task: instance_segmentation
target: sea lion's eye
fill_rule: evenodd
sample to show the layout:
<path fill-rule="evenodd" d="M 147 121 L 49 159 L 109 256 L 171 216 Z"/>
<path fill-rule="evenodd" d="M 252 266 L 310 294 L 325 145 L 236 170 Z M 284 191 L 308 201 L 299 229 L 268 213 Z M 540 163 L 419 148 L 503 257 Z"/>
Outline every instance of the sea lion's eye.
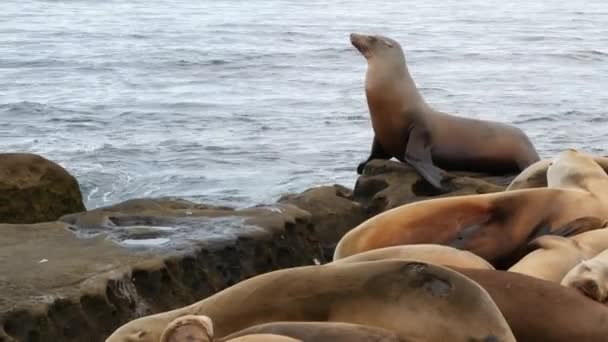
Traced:
<path fill-rule="evenodd" d="M 373 36 L 370 36 L 370 41 L 372 42 L 376 42 L 377 40 L 377 38 Z"/>

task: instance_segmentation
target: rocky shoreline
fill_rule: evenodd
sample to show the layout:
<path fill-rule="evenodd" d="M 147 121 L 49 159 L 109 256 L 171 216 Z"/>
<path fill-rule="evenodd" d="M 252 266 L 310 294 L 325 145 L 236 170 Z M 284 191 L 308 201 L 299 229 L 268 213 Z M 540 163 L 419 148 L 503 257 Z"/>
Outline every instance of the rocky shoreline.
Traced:
<path fill-rule="evenodd" d="M 0 301 L 0 341 L 102 341 L 116 328 L 132 319 L 190 304 L 247 278 L 277 269 L 328 262 L 338 241 L 344 233 L 375 214 L 403 204 L 431 198 L 502 191 L 514 176 L 496 177 L 463 173 L 451 181 L 449 193 L 438 193 L 411 168 L 399 162 L 374 160 L 368 164 L 352 190 L 341 185 L 315 187 L 298 194 L 286 194 L 273 205 L 236 209 L 195 203 L 176 198 L 136 199 L 86 212 L 76 180 L 58 165 L 39 156 L 27 154 L 0 154 L 0 257 L 0 290 L 3 295 Z"/>

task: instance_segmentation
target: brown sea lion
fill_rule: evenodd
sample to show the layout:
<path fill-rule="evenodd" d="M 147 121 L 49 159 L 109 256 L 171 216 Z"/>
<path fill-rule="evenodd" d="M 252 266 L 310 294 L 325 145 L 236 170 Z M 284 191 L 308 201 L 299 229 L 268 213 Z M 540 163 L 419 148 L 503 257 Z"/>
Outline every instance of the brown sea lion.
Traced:
<path fill-rule="evenodd" d="M 600 222 L 608 218 L 608 175 L 589 155 L 568 149 L 558 156 L 547 171 L 548 187 L 487 194 L 449 197 L 415 202 L 388 210 L 369 219 L 345 234 L 336 246 L 334 260 L 370 250 L 389 246 L 427 243 L 447 245 L 472 252 L 501 269 L 510 267 L 527 252 L 526 244 L 536 237 L 549 234 L 569 236 L 589 230 L 601 228 L 593 222 Z M 581 218 L 594 218 L 582 224 Z"/>
<path fill-rule="evenodd" d="M 547 186 L 547 171 L 553 160 L 550 158 L 540 160 L 529 166 L 515 177 L 504 191 L 534 188 L 545 187 Z M 608 173 L 608 157 L 592 156 L 593 160 Z"/>
<path fill-rule="evenodd" d="M 559 283 L 570 270 L 583 261 L 593 257 L 602 251 L 608 248 L 608 229 L 598 229 L 579 234 L 567 238 L 558 236 L 548 235 L 542 236 L 530 242 L 531 248 L 537 248 L 529 253 L 509 269 L 509 271 L 520 273 L 546 280 Z M 597 222 L 598 226 L 605 228 L 607 222 Z"/>
<path fill-rule="evenodd" d="M 426 263 L 398 260 L 370 261 L 371 262 L 298 267 L 275 271 L 244 280 L 197 303 L 178 309 L 133 320 L 117 329 L 106 341 L 111 342 L 158 342 L 167 325 L 177 318 L 186 315 L 205 315 L 211 318 L 216 337 L 223 337 L 257 324 L 279 321 L 323 321 L 359 324 L 391 330 L 404 340 L 431 341 L 447 340 L 468 342 L 474 340 L 515 341 L 511 332 L 501 313 L 489 296 L 479 285 L 458 273 L 447 268 Z"/>
<path fill-rule="evenodd" d="M 328 264 L 358 262 L 395 259 L 406 260 L 413 260 L 446 266 L 453 266 L 469 268 L 494 269 L 492 265 L 482 258 L 470 252 L 447 246 L 432 244 L 418 244 L 412 245 L 394 246 L 371 250 L 334 261 Z"/>
<path fill-rule="evenodd" d="M 582 261 L 568 272 L 561 281 L 562 286 L 573 288 L 579 291 L 583 294 L 596 301 L 602 303 L 608 303 L 608 250 L 605 250 L 592 258 Z"/>
<path fill-rule="evenodd" d="M 370 157 L 358 166 L 357 171 L 360 175 L 366 164 L 373 159 L 389 159 L 393 157 L 412 166 L 431 184 L 437 188 L 442 188 L 442 181 L 446 179 L 446 170 L 479 172 L 502 175 L 521 171 L 540 159 L 531 141 L 521 129 L 504 123 L 460 117 L 451 115 L 434 110 L 425 102 L 408 70 L 402 48 L 398 42 L 393 39 L 378 35 L 368 35 L 352 33 L 350 38 L 352 45 L 366 58 L 368 65 L 365 81 L 365 90 L 374 133 Z"/>
<path fill-rule="evenodd" d="M 491 296 L 496 303 L 507 320 L 518 342 L 539 342 L 607 341 L 608 337 L 608 307 L 593 301 L 581 295 L 574 290 L 555 283 L 517 273 L 504 271 L 473 269 L 465 269 L 454 267 L 453 269 L 470 278 L 483 287 Z"/>
<path fill-rule="evenodd" d="M 305 342 L 366 342 L 370 341 L 379 342 L 408 342 L 413 341 L 400 338 L 396 333 L 385 329 L 357 324 L 344 323 L 338 322 L 273 322 L 250 327 L 219 340 L 219 342 L 225 342 L 236 337 L 249 334 L 269 333 L 292 337 Z"/>

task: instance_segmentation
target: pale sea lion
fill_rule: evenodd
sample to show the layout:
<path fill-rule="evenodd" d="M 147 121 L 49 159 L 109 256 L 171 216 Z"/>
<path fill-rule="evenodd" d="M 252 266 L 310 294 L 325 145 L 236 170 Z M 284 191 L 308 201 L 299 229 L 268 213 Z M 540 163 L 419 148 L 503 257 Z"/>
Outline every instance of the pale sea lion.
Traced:
<path fill-rule="evenodd" d="M 209 317 L 202 315 L 186 315 L 173 320 L 164 330 L 160 338 L 160 342 L 213 342 L 213 323 Z"/>
<path fill-rule="evenodd" d="M 561 281 L 561 285 L 576 289 L 586 296 L 601 303 L 608 303 L 608 249 L 587 260 L 582 261 L 568 272 Z"/>
<path fill-rule="evenodd" d="M 530 242 L 529 246 L 533 248 L 538 248 L 529 253 L 509 269 L 509 271 L 520 273 L 546 280 L 559 283 L 569 271 L 581 262 L 593 257 L 603 250 L 608 248 L 608 229 L 598 229 L 579 234 L 567 238 L 558 236 L 548 235 L 542 236 Z M 606 228 L 606 222 L 600 222 L 598 219 L 597 225 L 603 228 Z"/>
<path fill-rule="evenodd" d="M 431 184 L 437 188 L 442 188 L 442 181 L 447 178 L 445 170 L 479 172 L 502 175 L 521 171 L 540 159 L 531 141 L 521 129 L 504 123 L 460 117 L 451 115 L 434 110 L 425 102 L 408 70 L 402 48 L 398 42 L 385 36 L 356 34 L 350 36 L 351 43 L 366 59 L 368 64 L 365 82 L 366 97 L 375 135 L 373 141 L 370 156 L 358 166 L 357 171 L 360 175 L 368 161 L 375 159 L 389 159 L 393 157 L 412 166 Z"/>
<path fill-rule="evenodd" d="M 400 342 L 409 342 L 413 340 L 403 340 L 395 333 L 385 329 L 357 324 L 344 323 L 338 322 L 274 322 L 254 326 L 230 335 L 217 342 L 223 342 L 228 341 L 232 338 L 249 334 L 269 333 L 292 337 L 305 342 Z"/>
<path fill-rule="evenodd" d="M 515 341 L 508 325 L 489 295 L 477 284 L 459 273 L 443 267 L 426 263 L 398 260 L 387 260 L 370 262 L 298 267 L 270 272 L 247 279 L 194 304 L 178 309 L 133 320 L 117 329 L 106 341 L 111 342 L 157 342 L 168 324 L 179 317 L 187 315 L 206 315 L 212 319 L 216 337 L 222 337 L 257 324 L 279 321 L 323 321 L 359 324 L 382 328 L 392 331 L 405 340 L 430 341 L 448 340 L 453 341 Z"/>
<path fill-rule="evenodd" d="M 470 251 L 488 261 L 498 268 L 509 268 L 526 253 L 526 243 L 537 237 L 549 234 L 567 236 L 599 228 L 594 222 L 602 221 L 608 218 L 608 175 L 589 155 L 568 149 L 558 156 L 547 171 L 548 187 L 487 194 L 449 197 L 415 202 L 388 210 L 369 219 L 345 234 L 336 246 L 334 260 L 370 250 L 397 245 L 429 243 L 446 245 Z M 588 224 L 579 225 L 581 218 L 597 218 Z"/>
<path fill-rule="evenodd" d="M 247 335 L 234 338 L 226 341 L 227 342 L 303 342 L 300 340 L 289 337 L 281 335 L 271 334 L 250 334 L 252 335 Z"/>
<path fill-rule="evenodd" d="M 545 341 L 549 342 L 604 341 L 608 340 L 608 307 L 593 301 L 579 294 L 574 290 L 555 283 L 517 273 L 504 271 L 473 269 L 465 269 L 454 267 L 453 269 L 470 278 L 480 285 L 489 293 L 504 315 L 518 342 L 534 342 Z"/>
<path fill-rule="evenodd" d="M 540 160 L 529 166 L 515 177 L 507 187 L 505 191 L 534 188 L 545 187 L 547 186 L 547 171 L 553 160 L 550 158 Z M 607 172 L 608 172 L 608 157 L 592 156 L 595 162 Z"/>
<path fill-rule="evenodd" d="M 455 266 L 467 268 L 494 269 L 492 265 L 482 258 L 470 252 L 447 246 L 432 244 L 417 244 L 413 245 L 394 246 L 371 250 L 334 261 L 328 264 L 358 262 L 395 259 L 420 261 L 445 266 Z"/>

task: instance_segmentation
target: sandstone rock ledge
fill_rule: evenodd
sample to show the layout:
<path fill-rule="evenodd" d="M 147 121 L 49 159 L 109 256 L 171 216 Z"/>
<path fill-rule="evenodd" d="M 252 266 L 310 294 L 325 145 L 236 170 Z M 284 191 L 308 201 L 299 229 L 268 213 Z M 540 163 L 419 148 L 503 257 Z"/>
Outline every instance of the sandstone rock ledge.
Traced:
<path fill-rule="evenodd" d="M 138 317 L 183 306 L 199 300 L 249 277 L 277 269 L 330 261 L 336 243 L 344 233 L 375 213 L 400 204 L 428 198 L 434 195 L 410 167 L 396 162 L 375 161 L 369 164 L 353 191 L 338 185 L 314 188 L 299 194 L 283 196 L 275 205 L 238 209 L 203 205 L 172 198 L 130 200 L 114 206 L 64 216 L 57 222 L 24 225 L 0 224 L 0 341 L 102 341 L 121 324 Z M 439 196 L 501 191 L 509 178 L 501 179 L 464 177 L 453 180 L 453 191 Z"/>

